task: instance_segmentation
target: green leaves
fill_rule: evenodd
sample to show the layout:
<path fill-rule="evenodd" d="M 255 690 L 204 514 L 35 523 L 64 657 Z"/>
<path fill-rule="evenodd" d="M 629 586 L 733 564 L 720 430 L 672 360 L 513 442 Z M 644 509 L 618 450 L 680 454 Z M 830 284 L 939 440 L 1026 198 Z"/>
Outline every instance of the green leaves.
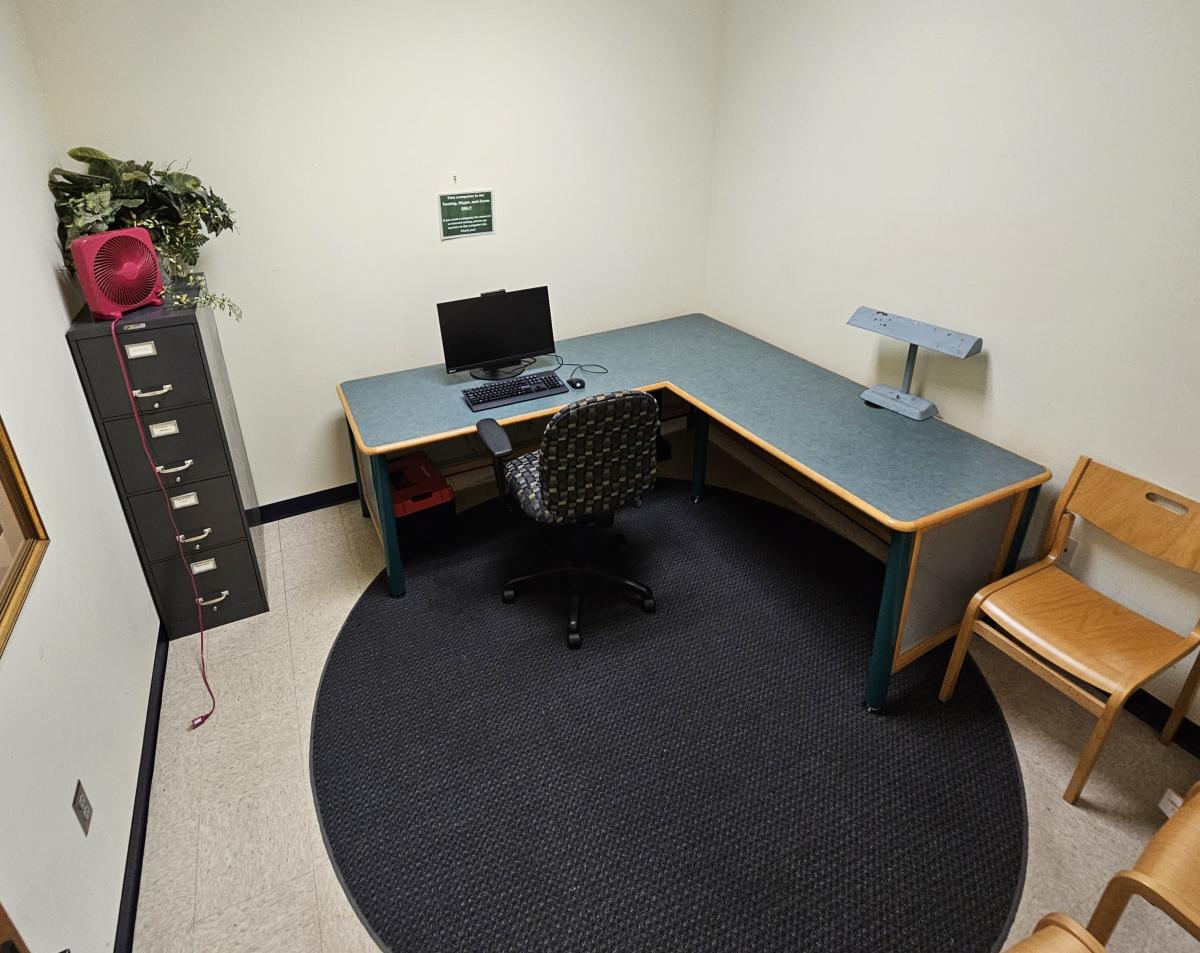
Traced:
<path fill-rule="evenodd" d="M 160 182 L 163 188 L 168 191 L 183 195 L 200 192 L 202 184 L 200 179 L 195 176 L 180 171 L 171 171 L 160 174 Z"/>
<path fill-rule="evenodd" d="M 78 147 L 68 150 L 69 157 L 78 161 L 90 164 L 93 162 L 115 162 L 112 158 L 100 150 L 89 147 Z"/>
<path fill-rule="evenodd" d="M 169 284 L 176 278 L 191 279 L 201 247 L 213 236 L 235 227 L 234 215 L 224 200 L 189 172 L 171 167 L 155 168 L 153 163 L 117 159 L 94 147 L 78 147 L 68 151 L 69 157 L 87 165 L 86 173 L 54 167 L 48 176 L 48 187 L 54 199 L 64 260 L 69 270 L 73 267 L 69 246 L 78 237 L 118 228 L 143 227 L 149 232 L 157 250 L 165 281 Z M 195 297 L 199 303 L 214 306 L 240 319 L 241 311 L 230 299 L 204 289 Z"/>

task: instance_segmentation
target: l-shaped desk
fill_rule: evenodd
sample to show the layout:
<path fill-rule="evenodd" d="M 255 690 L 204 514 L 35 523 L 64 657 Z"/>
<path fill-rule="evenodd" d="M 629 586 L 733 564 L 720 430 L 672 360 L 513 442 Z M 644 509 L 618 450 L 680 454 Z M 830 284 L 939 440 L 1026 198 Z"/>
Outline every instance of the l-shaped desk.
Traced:
<path fill-rule="evenodd" d="M 589 393 L 627 389 L 672 393 L 690 405 L 694 423 L 693 494 L 699 500 L 705 485 L 709 421 L 716 422 L 887 540 L 887 562 L 865 694 L 866 708 L 879 712 L 886 701 L 890 674 L 950 636 L 971 594 L 990 579 L 1013 569 L 1041 486 L 1052 476 L 1046 468 L 938 420 L 913 421 L 863 403 L 861 385 L 705 315 L 693 314 L 559 341 L 559 352 L 570 360 L 606 365 L 610 374 L 589 379 Z M 385 552 L 389 592 L 399 597 L 405 590 L 396 520 L 378 516 L 392 511 L 386 455 L 472 434 L 481 416 L 467 408 L 460 391 L 470 383 L 467 374 L 447 375 L 443 366 L 430 366 L 343 382 L 337 387 L 348 424 L 359 487 L 379 530 Z M 547 416 L 584 393 L 570 392 L 508 406 L 502 425 Z"/>

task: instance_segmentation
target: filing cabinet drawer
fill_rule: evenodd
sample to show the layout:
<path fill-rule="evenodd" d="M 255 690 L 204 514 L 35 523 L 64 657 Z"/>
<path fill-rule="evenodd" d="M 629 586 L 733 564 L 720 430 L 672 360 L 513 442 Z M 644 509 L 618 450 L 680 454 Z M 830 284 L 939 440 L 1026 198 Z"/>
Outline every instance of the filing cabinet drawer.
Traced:
<path fill-rule="evenodd" d="M 189 556 L 237 541 L 244 536 L 243 516 L 232 477 L 225 476 L 168 489 L 172 515 L 182 537 L 184 552 Z M 173 528 L 160 492 L 155 491 L 131 497 L 128 504 L 146 558 L 151 561 L 178 557 L 178 549 Z"/>
<path fill-rule="evenodd" d="M 142 419 L 151 453 L 156 465 L 162 467 L 163 480 L 168 489 L 227 473 L 229 469 L 215 408 L 211 403 L 170 412 L 144 415 Z M 131 494 L 157 488 L 157 483 L 146 462 L 134 418 L 129 417 L 105 423 L 105 428 L 112 447 L 118 473 L 125 492 Z"/>
<path fill-rule="evenodd" d="M 138 398 L 138 412 L 145 413 L 211 400 L 208 380 L 196 331 L 192 325 L 178 325 L 117 334 L 124 353 L 133 389 L 145 395 Z M 98 414 L 103 419 L 131 414 L 130 403 L 110 337 L 108 335 L 79 342 L 80 358 L 93 390 Z"/>
<path fill-rule="evenodd" d="M 204 608 L 205 625 L 219 624 L 230 611 L 244 603 L 262 600 L 262 591 L 258 580 L 253 551 L 245 539 L 233 544 L 190 555 L 187 560 L 200 597 L 208 603 Z M 168 622 L 187 622 L 196 619 L 196 605 L 188 570 L 177 557 L 156 563 L 152 567 L 162 613 Z"/>

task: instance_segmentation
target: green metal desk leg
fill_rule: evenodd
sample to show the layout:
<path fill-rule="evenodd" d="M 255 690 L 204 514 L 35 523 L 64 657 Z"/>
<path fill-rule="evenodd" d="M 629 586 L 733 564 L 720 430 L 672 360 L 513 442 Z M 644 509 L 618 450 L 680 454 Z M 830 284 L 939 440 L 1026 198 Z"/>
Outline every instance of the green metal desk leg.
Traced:
<path fill-rule="evenodd" d="M 378 454 L 370 456 L 371 470 L 371 479 L 385 552 L 388 589 L 390 596 L 397 597 L 405 595 L 405 582 L 400 555 L 397 523 L 394 517 L 386 455 Z"/>
<path fill-rule="evenodd" d="M 915 533 L 893 533 L 890 545 L 872 653 L 868 670 L 865 704 L 867 711 L 877 713 L 882 711 L 886 703 L 900 621 L 913 551 Z"/>
<path fill-rule="evenodd" d="M 1003 567 L 1002 576 L 1007 576 L 1015 570 L 1039 495 L 1041 486 L 1034 487 L 1027 491 L 1021 514 Z"/>
<path fill-rule="evenodd" d="M 349 424 L 347 422 L 347 429 L 349 437 L 352 460 L 355 476 L 358 495 L 360 503 L 361 513 L 364 518 L 369 518 L 369 512 L 365 496 L 356 443 L 355 444 L 354 436 Z"/>
<path fill-rule="evenodd" d="M 706 474 L 709 421 L 706 415 L 699 411 L 693 411 L 693 426 L 694 434 L 692 486 L 694 503 L 698 503 L 703 499 Z"/>

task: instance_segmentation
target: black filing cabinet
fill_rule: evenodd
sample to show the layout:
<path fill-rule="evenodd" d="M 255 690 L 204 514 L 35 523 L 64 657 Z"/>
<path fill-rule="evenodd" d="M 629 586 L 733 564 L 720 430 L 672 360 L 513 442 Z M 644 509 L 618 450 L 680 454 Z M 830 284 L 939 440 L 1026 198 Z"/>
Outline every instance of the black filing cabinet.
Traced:
<path fill-rule="evenodd" d="M 160 619 L 171 638 L 198 631 L 198 617 L 192 579 L 200 596 L 205 627 L 212 627 L 267 611 L 266 572 L 261 545 L 256 545 L 257 503 L 215 324 L 209 309 L 164 306 L 141 309 L 120 321 L 116 342 L 122 350 L 141 419 L 141 435 L 114 348 L 111 321 L 95 321 L 85 310 L 73 323 L 66 336 Z M 146 458 L 143 439 L 167 489 L 165 502 Z M 188 564 L 181 563 L 172 517 Z M 108 492 L 107 488 L 94 487 L 87 492 Z"/>

